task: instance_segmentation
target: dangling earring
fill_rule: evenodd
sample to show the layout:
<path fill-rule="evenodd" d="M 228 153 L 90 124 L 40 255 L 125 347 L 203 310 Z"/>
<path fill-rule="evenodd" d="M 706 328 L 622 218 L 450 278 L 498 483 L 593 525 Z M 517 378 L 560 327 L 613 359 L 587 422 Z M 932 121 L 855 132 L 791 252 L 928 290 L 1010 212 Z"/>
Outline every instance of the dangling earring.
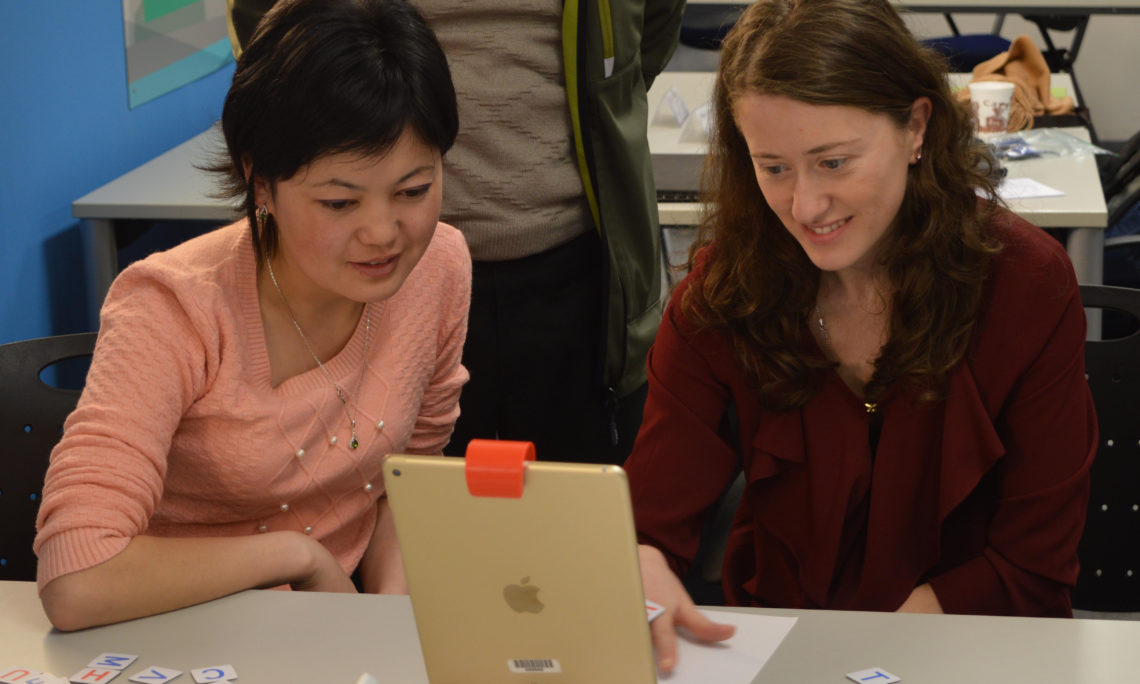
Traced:
<path fill-rule="evenodd" d="M 257 227 L 259 235 L 263 233 L 266 224 L 268 219 L 268 212 L 266 204 L 262 204 L 256 211 L 256 216 Z"/>

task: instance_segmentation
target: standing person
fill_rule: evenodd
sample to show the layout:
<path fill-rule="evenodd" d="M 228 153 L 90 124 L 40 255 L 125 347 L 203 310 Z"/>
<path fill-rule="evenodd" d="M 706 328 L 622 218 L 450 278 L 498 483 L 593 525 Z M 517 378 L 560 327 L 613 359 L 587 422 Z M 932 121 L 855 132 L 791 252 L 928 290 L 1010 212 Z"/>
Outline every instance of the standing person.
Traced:
<path fill-rule="evenodd" d="M 670 58 L 678 40 L 683 2 L 545 0 L 460 2 L 456 0 L 416 0 L 445 49 L 454 75 L 460 110 L 461 130 L 446 163 L 448 185 L 442 217 L 463 231 L 475 261 L 471 319 L 463 359 L 472 376 L 461 398 L 462 410 L 449 451 L 461 455 L 471 437 L 535 441 L 541 459 L 621 463 L 629 452 L 640 421 L 645 394 L 645 356 L 660 319 L 660 262 L 657 208 L 647 138 L 647 88 Z M 273 0 L 230 0 L 233 29 L 237 42 Z"/>
<path fill-rule="evenodd" d="M 288 585 L 302 590 L 352 591 L 354 570 L 368 592 L 406 592 L 400 555 L 381 477 L 381 459 L 393 451 L 439 454 L 449 439 L 467 372 L 460 363 L 470 292 L 470 257 L 459 231 L 440 222 L 442 155 L 451 147 L 458 126 L 454 92 L 442 50 L 419 14 L 403 0 L 286 0 L 265 17 L 238 63 L 220 122 L 229 155 L 216 166 L 248 217 L 130 266 L 114 282 L 102 311 L 99 338 L 83 395 L 50 459 L 35 544 L 41 599 L 53 625 L 69 630 L 168 611 L 249 588 Z"/>
<path fill-rule="evenodd" d="M 723 586 L 730 605 L 894 611 L 1068 616 L 1098 429 L 1083 365 L 1085 319 L 1072 266 L 1059 243 L 998 205 L 987 170 L 994 161 L 973 139 L 972 121 L 950 95 L 943 61 L 917 44 L 888 0 L 761 0 L 747 9 L 725 40 L 714 95 L 715 123 L 708 191 L 709 213 L 691 260 L 692 271 L 672 297 L 649 359 L 649 392 L 643 424 L 628 468 L 647 596 L 668 608 L 652 627 L 663 670 L 675 662 L 673 625 L 684 625 L 703 638 L 723 638 L 730 629 L 701 618 L 677 578 L 696 554 L 704 517 L 741 467 L 746 483 L 724 557 Z"/>

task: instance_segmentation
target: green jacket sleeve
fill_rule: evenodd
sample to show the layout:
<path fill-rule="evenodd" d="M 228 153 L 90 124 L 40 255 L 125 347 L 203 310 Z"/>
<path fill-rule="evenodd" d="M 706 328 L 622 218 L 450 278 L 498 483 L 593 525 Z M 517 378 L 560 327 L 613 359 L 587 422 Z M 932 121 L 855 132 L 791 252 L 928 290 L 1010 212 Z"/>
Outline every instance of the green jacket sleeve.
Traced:
<path fill-rule="evenodd" d="M 248 42 L 257 24 L 267 11 L 275 4 L 276 0 L 227 0 L 227 18 L 231 43 L 235 58 L 240 57 L 241 51 Z"/>
<path fill-rule="evenodd" d="M 646 90 L 650 86 L 657 75 L 664 70 L 678 43 L 683 10 L 685 5 L 685 0 L 650 0 L 645 4 L 641 48 L 641 61 Z"/>

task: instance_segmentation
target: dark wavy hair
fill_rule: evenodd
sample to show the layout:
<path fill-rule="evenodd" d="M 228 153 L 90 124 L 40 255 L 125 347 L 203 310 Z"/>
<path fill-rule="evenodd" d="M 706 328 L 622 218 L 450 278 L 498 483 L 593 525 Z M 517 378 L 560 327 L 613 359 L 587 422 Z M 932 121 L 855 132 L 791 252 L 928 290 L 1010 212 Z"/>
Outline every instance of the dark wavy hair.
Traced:
<path fill-rule="evenodd" d="M 242 51 L 223 108 L 221 123 L 227 150 L 209 170 L 222 175 L 224 186 L 220 196 L 238 200 L 249 220 L 259 261 L 274 254 L 277 244 L 276 224 L 270 216 L 260 236 L 255 218 L 254 175 L 263 178 L 271 184 L 290 178 L 303 167 L 328 155 L 349 152 L 369 156 L 385 154 L 407 129 L 413 131 L 424 143 L 445 153 L 453 144 L 459 127 L 454 87 L 443 50 L 420 14 L 405 0 L 281 0 L 263 17 Z"/>
<path fill-rule="evenodd" d="M 905 195 L 894 224 L 884 237 L 880 264 L 893 289 L 888 337 L 865 391 L 868 401 L 877 401 L 887 387 L 902 379 L 916 384 L 924 401 L 941 398 L 948 371 L 964 356 L 979 309 L 990 258 L 1000 247 L 984 230 L 996 201 L 992 170 L 997 167 L 984 146 L 975 142 L 971 114 L 950 95 L 944 59 L 918 44 L 888 0 L 760 0 L 745 11 L 724 41 L 713 101 L 715 119 L 702 185 L 705 213 L 698 241 L 690 253 L 689 268 L 698 270 L 681 303 L 687 318 L 699 327 L 728 329 L 745 370 L 757 381 L 762 404 L 777 411 L 802 406 L 818 391 L 821 371 L 833 365 L 813 350 L 805 322 L 814 310 L 821 274 L 767 204 L 757 185 L 753 163 L 733 115 L 734 100 L 744 94 L 777 95 L 816 105 L 845 105 L 888 116 L 903 129 L 918 98 L 928 97 L 932 104 L 920 161 L 909 168 Z M 991 200 L 979 202 L 975 187 Z"/>

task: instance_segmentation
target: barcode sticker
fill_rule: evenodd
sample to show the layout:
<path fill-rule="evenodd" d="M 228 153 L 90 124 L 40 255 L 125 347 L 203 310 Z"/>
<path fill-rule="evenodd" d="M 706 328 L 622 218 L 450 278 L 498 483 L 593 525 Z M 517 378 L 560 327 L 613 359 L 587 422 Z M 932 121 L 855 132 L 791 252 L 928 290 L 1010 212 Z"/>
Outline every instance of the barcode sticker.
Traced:
<path fill-rule="evenodd" d="M 562 671 L 559 661 L 555 659 L 514 659 L 508 661 L 509 670 L 513 673 L 561 673 Z"/>

